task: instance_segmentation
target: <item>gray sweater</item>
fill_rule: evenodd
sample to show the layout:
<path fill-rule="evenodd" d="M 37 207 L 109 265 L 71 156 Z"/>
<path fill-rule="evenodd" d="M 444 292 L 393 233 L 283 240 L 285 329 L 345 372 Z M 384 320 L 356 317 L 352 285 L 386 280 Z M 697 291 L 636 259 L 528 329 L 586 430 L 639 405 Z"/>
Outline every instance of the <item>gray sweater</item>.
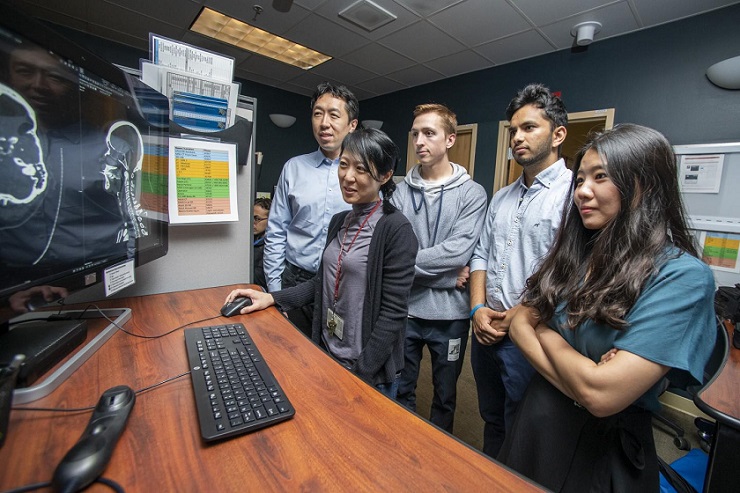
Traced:
<path fill-rule="evenodd" d="M 399 185 L 391 200 L 404 214 L 411 223 L 419 242 L 419 249 L 416 259 L 415 276 L 409 301 L 409 316 L 430 320 L 448 320 L 467 319 L 469 315 L 469 294 L 467 289 L 462 290 L 455 288 L 459 271 L 468 264 L 479 237 L 486 211 L 487 195 L 482 186 L 472 180 L 465 170 L 459 165 L 452 163 L 454 173 L 447 180 L 430 184 L 421 179 L 418 165 L 410 171 Z"/>

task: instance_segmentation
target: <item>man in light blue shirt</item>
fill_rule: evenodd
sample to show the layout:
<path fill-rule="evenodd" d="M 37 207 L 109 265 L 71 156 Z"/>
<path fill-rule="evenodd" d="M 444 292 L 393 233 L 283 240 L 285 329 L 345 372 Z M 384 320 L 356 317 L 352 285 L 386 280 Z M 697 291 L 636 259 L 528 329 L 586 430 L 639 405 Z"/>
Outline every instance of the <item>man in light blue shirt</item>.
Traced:
<path fill-rule="evenodd" d="M 506 116 L 510 123 L 509 138 L 514 159 L 523 167 L 523 174 L 517 181 L 497 192 L 491 200 L 479 241 L 470 262 L 471 316 L 474 336 L 471 349 L 471 362 L 478 392 L 479 410 L 484 422 L 483 452 L 495 458 L 513 421 L 514 413 L 535 370 L 508 337 L 509 323 L 514 314 L 527 279 L 535 270 L 552 245 L 561 220 L 564 204 L 569 198 L 572 174 L 559 154 L 560 146 L 566 137 L 567 113 L 561 100 L 540 84 L 532 84 L 521 90 L 508 106 Z"/>
<path fill-rule="evenodd" d="M 357 127 L 359 112 L 359 103 L 351 91 L 344 86 L 335 86 L 326 82 L 318 86 L 311 101 L 312 115 L 312 129 L 319 146 L 317 151 L 291 158 L 284 166 L 276 187 L 267 227 L 263 262 L 268 291 L 272 292 L 295 285 L 313 277 L 317 271 L 326 238 L 329 223 L 333 215 L 351 207 L 343 200 L 338 179 L 338 159 L 344 137 Z M 291 322 L 310 336 L 313 307 L 287 312 Z"/>

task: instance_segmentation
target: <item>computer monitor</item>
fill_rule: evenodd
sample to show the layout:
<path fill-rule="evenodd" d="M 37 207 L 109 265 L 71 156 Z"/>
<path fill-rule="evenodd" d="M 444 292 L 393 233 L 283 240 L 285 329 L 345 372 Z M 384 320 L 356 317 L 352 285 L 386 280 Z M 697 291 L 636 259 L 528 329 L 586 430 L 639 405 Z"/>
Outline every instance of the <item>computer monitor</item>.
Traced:
<path fill-rule="evenodd" d="M 104 281 L 106 269 L 129 261 L 136 267 L 166 254 L 168 245 L 167 187 L 169 104 L 166 98 L 135 78 L 52 30 L 6 5 L 0 3 L 0 337 L 9 330 L 10 320 L 36 306 L 44 292 L 64 296 Z"/>

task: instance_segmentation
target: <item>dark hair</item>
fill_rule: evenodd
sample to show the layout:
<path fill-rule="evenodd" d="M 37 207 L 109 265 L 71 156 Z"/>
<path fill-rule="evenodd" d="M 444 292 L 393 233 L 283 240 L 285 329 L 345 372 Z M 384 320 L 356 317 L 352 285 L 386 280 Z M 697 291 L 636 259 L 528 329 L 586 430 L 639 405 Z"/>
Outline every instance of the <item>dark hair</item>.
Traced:
<path fill-rule="evenodd" d="M 450 110 L 449 108 L 444 105 L 435 103 L 417 105 L 413 113 L 414 118 L 427 113 L 434 113 L 440 116 L 442 120 L 443 129 L 447 135 L 452 135 L 457 133 L 457 119 L 455 113 Z"/>
<path fill-rule="evenodd" d="M 360 157 L 366 162 L 371 176 L 377 181 L 384 175 L 390 171 L 394 172 L 400 159 L 400 151 L 394 142 L 381 130 L 369 128 L 358 128 L 354 132 L 347 134 L 342 143 L 341 154 L 347 151 Z M 384 211 L 388 213 L 394 209 L 389 200 L 397 187 L 392 177 L 379 188 L 382 193 Z"/>
<path fill-rule="evenodd" d="M 254 206 L 259 206 L 268 211 L 269 212 L 271 206 L 272 200 L 269 198 L 261 197 L 254 200 Z"/>
<path fill-rule="evenodd" d="M 687 226 L 679 189 L 676 159 L 671 145 L 661 133 L 649 128 L 633 124 L 621 124 L 612 129 L 591 136 L 576 158 L 570 197 L 563 212 L 563 218 L 555 244 L 539 269 L 527 282 L 522 304 L 537 308 L 544 322 L 550 319 L 559 303 L 566 302 L 568 324 L 572 329 L 587 318 L 620 329 L 627 327 L 625 317 L 636 301 L 645 283 L 667 259 L 665 248 L 671 242 L 682 251 L 698 257 Z M 577 173 L 584 155 L 589 150 L 597 151 L 602 160 L 606 174 L 619 191 L 621 198 L 619 213 L 600 230 L 586 230 L 573 199 Z"/>
<path fill-rule="evenodd" d="M 318 85 L 313 95 L 311 102 L 311 109 L 312 111 L 318 99 L 325 94 L 331 94 L 333 97 L 341 99 L 345 101 L 345 107 L 349 117 L 349 123 L 359 118 L 359 102 L 353 93 L 344 85 L 334 85 L 328 82 L 323 82 Z"/>
<path fill-rule="evenodd" d="M 551 122 L 552 129 L 561 126 L 567 127 L 568 121 L 567 111 L 564 104 L 560 98 L 552 94 L 548 88 L 541 84 L 529 84 L 518 92 L 516 96 L 511 100 L 506 110 L 506 117 L 509 122 L 515 113 L 523 107 L 530 104 L 544 110 L 545 115 Z"/>

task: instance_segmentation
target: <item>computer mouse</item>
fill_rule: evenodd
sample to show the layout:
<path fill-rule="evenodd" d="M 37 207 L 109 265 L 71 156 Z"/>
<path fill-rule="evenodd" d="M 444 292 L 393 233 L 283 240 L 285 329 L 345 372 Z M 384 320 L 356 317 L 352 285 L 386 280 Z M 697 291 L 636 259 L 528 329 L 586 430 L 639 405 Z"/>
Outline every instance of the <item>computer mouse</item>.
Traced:
<path fill-rule="evenodd" d="M 225 304 L 221 309 L 221 315 L 225 317 L 231 317 L 239 314 L 242 308 L 248 306 L 252 304 L 252 300 L 247 297 L 237 297 L 232 301 Z"/>

